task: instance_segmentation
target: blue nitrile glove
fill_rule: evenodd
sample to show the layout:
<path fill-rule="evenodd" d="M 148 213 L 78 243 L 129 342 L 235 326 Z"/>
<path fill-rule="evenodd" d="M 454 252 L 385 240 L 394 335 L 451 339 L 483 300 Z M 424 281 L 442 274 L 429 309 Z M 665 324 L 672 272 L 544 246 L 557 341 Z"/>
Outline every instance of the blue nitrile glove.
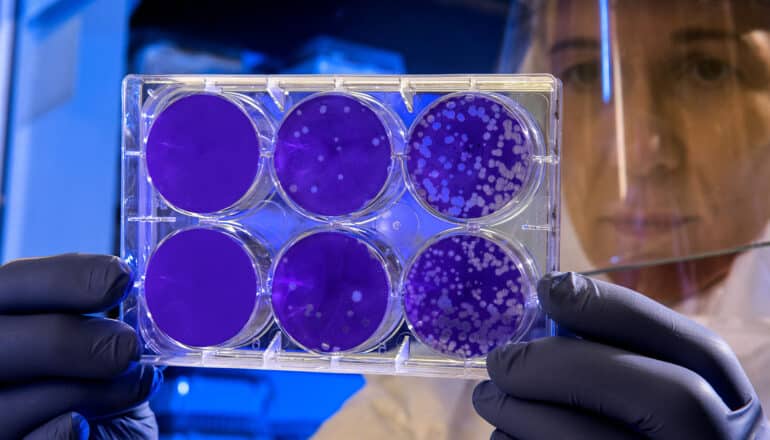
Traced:
<path fill-rule="evenodd" d="M 492 439 L 604 439 L 627 438 L 680 439 L 766 439 L 770 436 L 758 397 L 730 347 L 715 333 L 677 313 L 632 290 L 571 273 L 549 275 L 539 283 L 538 292 L 542 307 L 559 325 L 578 336 L 572 337 L 559 336 L 505 346 L 490 353 L 487 359 L 487 366 L 491 379 L 478 385 L 473 396 L 474 405 L 479 414 L 496 427 Z"/>
<path fill-rule="evenodd" d="M 100 439 L 142 439 L 157 438 L 157 427 L 154 416 L 145 402 L 161 382 L 161 374 L 152 367 L 139 365 L 139 345 L 136 333 L 130 326 L 115 320 L 83 316 L 82 314 L 102 311 L 118 303 L 123 297 L 131 282 L 130 270 L 118 258 L 109 256 L 68 254 L 54 257 L 18 260 L 0 267 L 0 439 L 72 439 L 89 438 Z"/>

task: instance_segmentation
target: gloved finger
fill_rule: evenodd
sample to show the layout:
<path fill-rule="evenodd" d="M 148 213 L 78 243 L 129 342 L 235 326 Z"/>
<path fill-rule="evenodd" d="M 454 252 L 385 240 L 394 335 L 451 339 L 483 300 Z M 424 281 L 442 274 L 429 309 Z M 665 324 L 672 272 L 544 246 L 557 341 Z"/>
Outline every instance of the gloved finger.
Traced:
<path fill-rule="evenodd" d="M 56 417 L 25 436 L 23 440 L 87 440 L 89 436 L 89 425 L 84 417 L 76 413 L 69 412 Z"/>
<path fill-rule="evenodd" d="M 473 393 L 473 405 L 479 415 L 499 430 L 515 438 L 523 440 L 548 439 L 589 439 L 593 440 L 612 439 L 641 439 L 641 436 L 611 420 L 586 412 L 541 402 L 518 399 L 504 393 L 493 382 L 485 381 L 476 386 Z"/>
<path fill-rule="evenodd" d="M 132 361 L 138 360 L 140 355 L 138 338 L 134 330 L 126 324 L 115 320 L 74 315 L 51 314 L 39 315 L 12 315 L 0 316 L 0 352 L 5 355 L 0 360 L 0 381 L 15 381 L 36 377 L 73 377 L 95 379 L 105 379 L 119 374 L 127 369 Z"/>
<path fill-rule="evenodd" d="M 653 438 L 725 438 L 728 434 L 721 431 L 728 410 L 719 397 L 705 380 L 695 373 L 680 366 L 590 341 L 559 337 L 551 337 L 527 343 L 513 344 L 491 351 L 487 358 L 487 369 L 494 384 L 504 392 L 519 399 L 539 401 L 579 409 L 614 420 Z"/>
<path fill-rule="evenodd" d="M 131 282 L 130 268 L 117 257 L 102 255 L 66 254 L 52 257 L 21 259 L 10 262 L 0 267 L 0 313 L 26 313 L 51 312 L 92 313 L 102 311 L 118 303 L 124 295 Z"/>
<path fill-rule="evenodd" d="M 753 397 L 753 388 L 735 355 L 725 341 L 708 329 L 639 293 L 623 287 L 589 278 L 573 273 L 547 275 L 538 285 L 539 298 L 546 313 L 560 325 L 584 337 L 610 345 L 682 366 L 697 373 L 709 382 L 730 409 L 735 410 L 747 404 Z"/>
<path fill-rule="evenodd" d="M 504 432 L 498 429 L 495 429 L 492 433 L 490 437 L 490 440 L 519 440 L 512 437 L 510 436 Z"/>
<path fill-rule="evenodd" d="M 107 381 L 56 381 L 40 382 L 18 385 L 0 390 L 0 425 L 5 431 L 6 438 L 19 438 L 59 414 L 72 411 L 76 411 L 88 419 L 120 413 L 147 400 L 160 385 L 162 378 L 160 371 L 149 365 L 142 365 L 113 380 Z"/>
<path fill-rule="evenodd" d="M 755 432 L 751 433 L 752 437 L 751 436 L 748 438 L 753 438 L 757 440 L 770 439 L 770 420 L 766 419 L 765 418 L 764 422 L 760 422 L 755 431 Z"/>
<path fill-rule="evenodd" d="M 94 419 L 90 420 L 91 430 L 91 440 L 131 439 L 134 440 L 154 440 L 158 438 L 158 428 L 154 413 L 151 409 L 148 402 L 144 402 L 138 406 L 130 409 L 122 413 L 110 417 Z"/>

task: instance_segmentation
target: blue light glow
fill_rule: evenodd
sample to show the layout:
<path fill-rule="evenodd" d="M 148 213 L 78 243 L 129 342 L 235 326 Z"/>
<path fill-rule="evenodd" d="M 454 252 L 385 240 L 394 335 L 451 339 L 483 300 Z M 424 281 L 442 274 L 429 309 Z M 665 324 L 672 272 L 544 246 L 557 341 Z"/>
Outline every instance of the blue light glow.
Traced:
<path fill-rule="evenodd" d="M 180 377 L 177 382 L 177 393 L 181 396 L 185 396 L 189 393 L 190 389 L 190 386 L 188 380 L 184 377 Z"/>
<path fill-rule="evenodd" d="M 610 101 L 612 94 L 610 65 L 611 67 L 610 52 L 609 19 L 608 0 L 599 0 L 601 49 L 602 88 L 602 93 L 603 101 L 606 103 Z"/>

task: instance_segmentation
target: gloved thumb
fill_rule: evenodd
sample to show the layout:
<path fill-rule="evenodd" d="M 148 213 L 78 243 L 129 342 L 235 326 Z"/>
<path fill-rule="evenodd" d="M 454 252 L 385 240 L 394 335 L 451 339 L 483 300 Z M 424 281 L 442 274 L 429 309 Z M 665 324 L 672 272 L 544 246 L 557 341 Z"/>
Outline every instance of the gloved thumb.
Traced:
<path fill-rule="evenodd" d="M 88 423 L 84 417 L 78 413 L 70 412 L 54 418 L 36 429 L 24 437 L 24 440 L 87 440 L 89 436 L 89 427 Z"/>

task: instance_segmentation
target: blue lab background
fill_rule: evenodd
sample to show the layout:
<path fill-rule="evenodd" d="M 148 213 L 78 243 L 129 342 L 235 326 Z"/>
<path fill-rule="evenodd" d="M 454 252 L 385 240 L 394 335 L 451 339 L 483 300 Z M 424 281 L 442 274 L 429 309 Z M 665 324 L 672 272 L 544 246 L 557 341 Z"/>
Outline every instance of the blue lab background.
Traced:
<path fill-rule="evenodd" d="M 58 0 L 0 0 L 0 254 L 3 262 L 16 258 L 69 252 L 118 253 L 119 225 L 120 82 L 126 73 L 480 73 L 494 71 L 511 0 L 270 1 Z M 306 439 L 364 383 L 361 376 L 299 373 L 167 368 L 165 384 L 152 401 L 164 439 L 254 438 L 267 439 Z"/>

